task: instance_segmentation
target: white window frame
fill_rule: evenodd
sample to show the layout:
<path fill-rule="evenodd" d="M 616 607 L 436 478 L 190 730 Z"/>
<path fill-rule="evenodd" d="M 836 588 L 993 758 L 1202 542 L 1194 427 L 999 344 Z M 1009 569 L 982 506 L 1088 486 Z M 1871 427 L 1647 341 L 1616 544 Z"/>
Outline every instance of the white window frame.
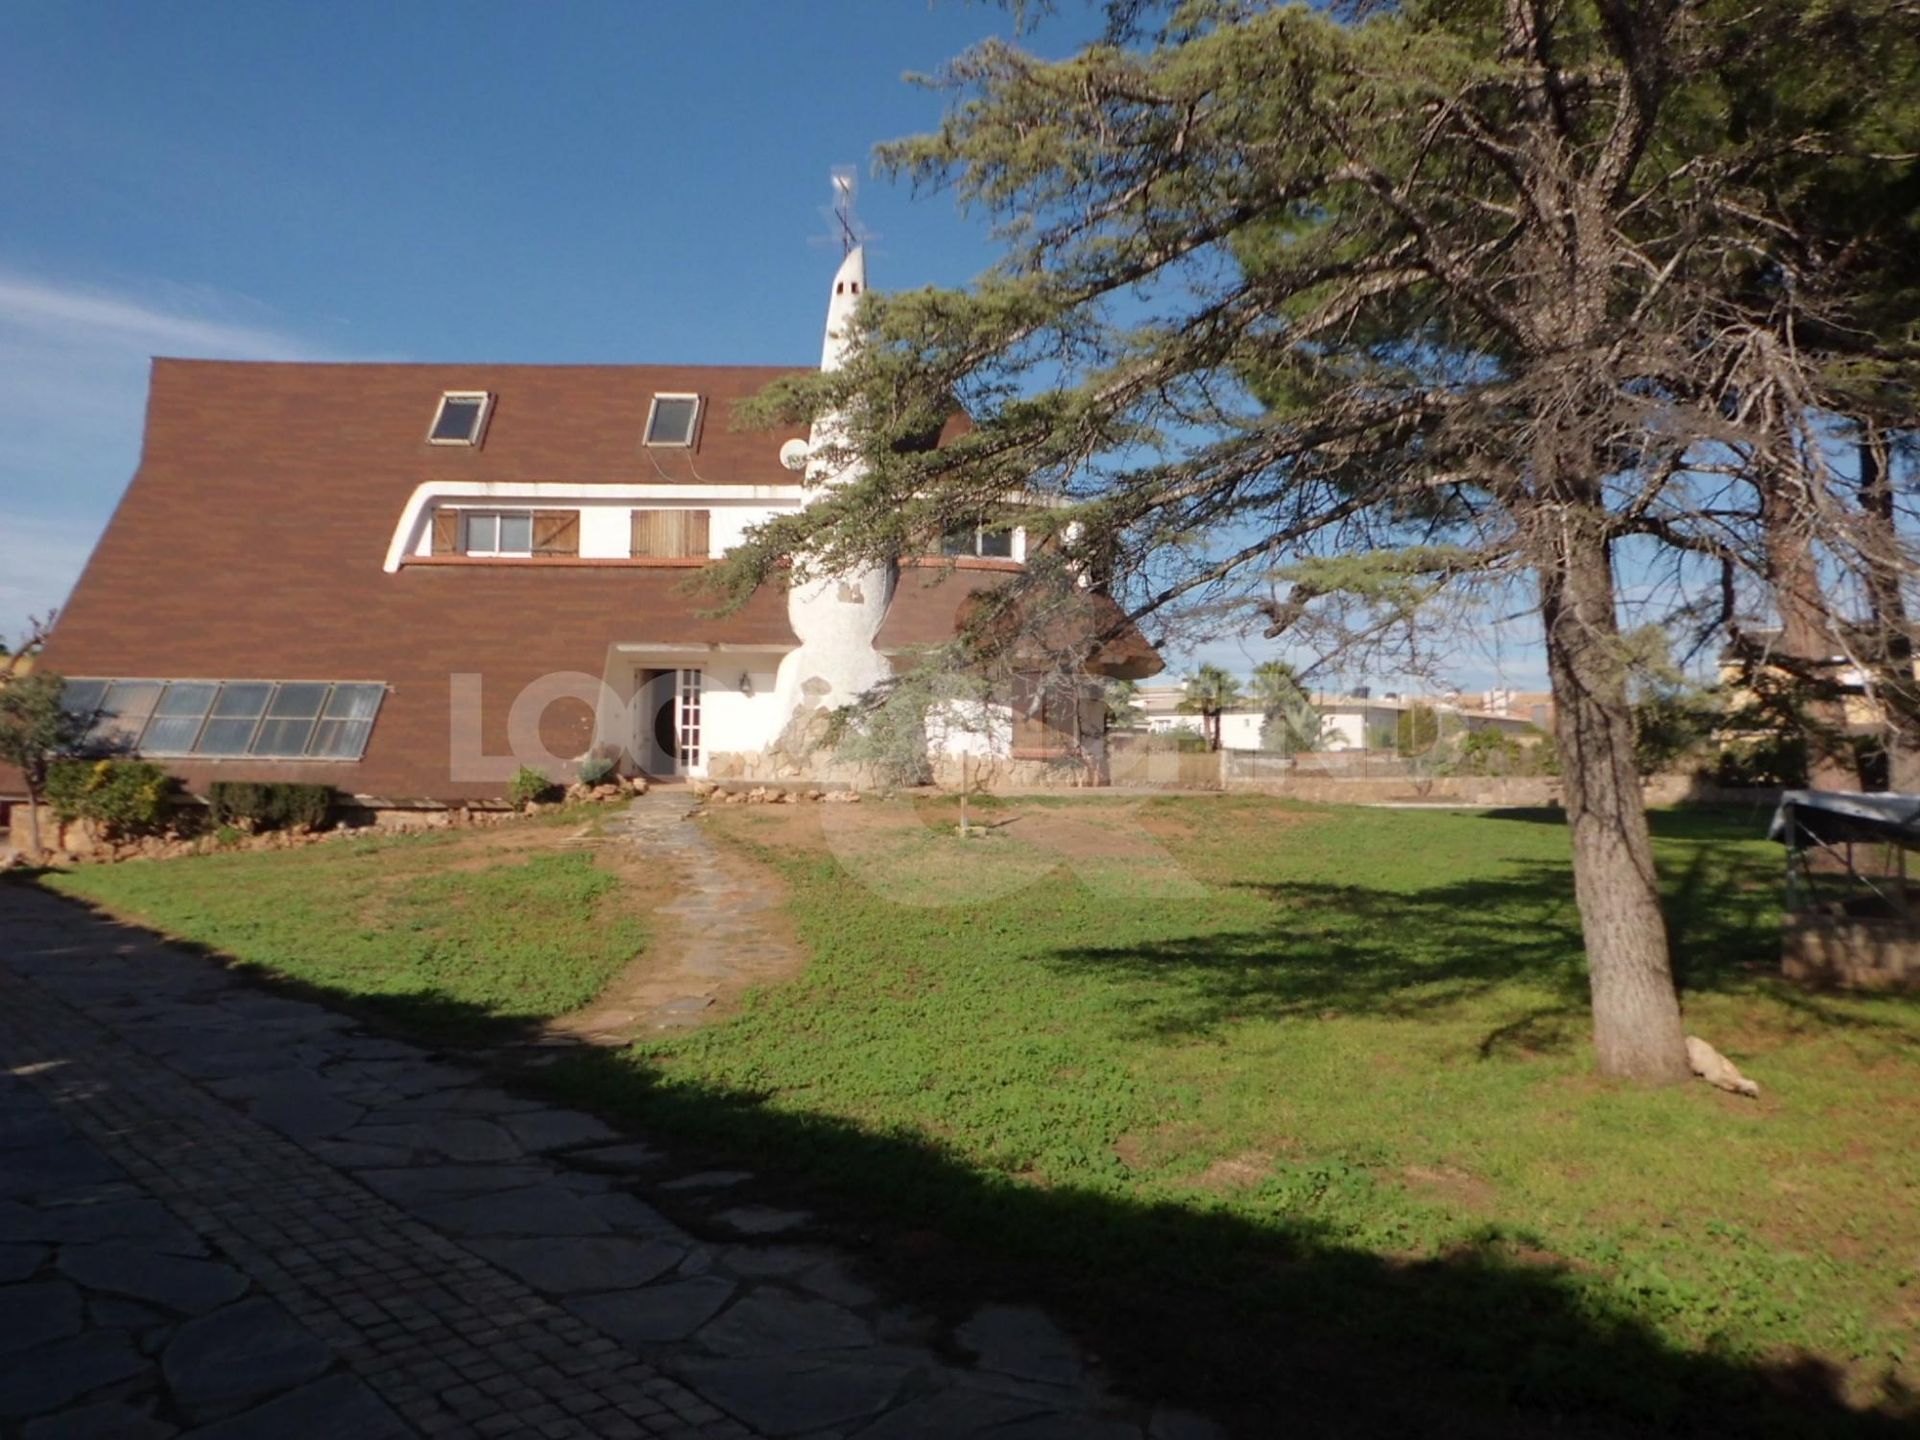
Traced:
<path fill-rule="evenodd" d="M 490 418 L 493 397 L 490 391 L 445 391 L 441 396 L 427 431 L 427 443 L 432 445 L 477 448 L 481 445 Z M 446 407 L 450 401 L 475 401 L 480 401 L 480 408 L 468 438 L 435 438 Z"/>
<path fill-rule="evenodd" d="M 681 773 L 693 773 L 703 766 L 703 705 L 704 671 L 699 668 L 681 668 L 677 674 L 675 739 L 676 743 L 676 768 Z"/>
<path fill-rule="evenodd" d="M 947 535 L 941 536 L 941 554 L 948 559 L 979 559 L 1024 561 L 1025 549 L 1025 532 L 1023 527 L 1017 525 L 999 526 L 976 524 L 973 528 L 972 548 L 967 551 L 955 553 L 946 550 Z M 985 534 L 1004 529 L 1009 538 L 1009 554 L 1005 556 L 987 556 L 983 548 Z"/>
<path fill-rule="evenodd" d="M 460 554 L 485 558 L 532 558 L 532 545 L 533 509 L 503 508 L 459 508 L 460 524 Z M 506 517 L 523 515 L 528 519 L 528 548 L 511 550 L 498 548 L 500 529 L 499 522 Z M 491 549 L 474 549 L 468 545 L 468 527 L 471 519 L 489 515 L 496 521 L 496 547 Z"/>
<path fill-rule="evenodd" d="M 696 393 L 674 392 L 657 392 L 652 397 L 643 436 L 643 445 L 655 449 L 675 448 L 692 449 L 696 444 L 704 414 L 703 397 Z M 694 409 L 685 440 L 656 440 L 652 438 L 658 409 L 661 401 L 692 401 Z"/>

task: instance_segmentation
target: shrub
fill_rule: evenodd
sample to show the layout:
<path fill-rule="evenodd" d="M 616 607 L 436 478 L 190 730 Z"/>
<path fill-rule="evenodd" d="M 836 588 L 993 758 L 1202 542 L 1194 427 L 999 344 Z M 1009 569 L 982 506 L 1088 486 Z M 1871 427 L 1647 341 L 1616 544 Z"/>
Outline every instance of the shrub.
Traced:
<path fill-rule="evenodd" d="M 1402 757 L 1424 756 L 1434 749 L 1440 738 L 1440 724 L 1437 712 L 1431 706 L 1412 704 L 1397 718 L 1394 746 Z"/>
<path fill-rule="evenodd" d="M 150 833 L 163 829 L 174 782 L 159 766 L 144 761 L 111 758 L 96 760 L 71 760 L 56 762 L 48 770 L 47 799 L 62 821 L 90 820 L 114 836 Z"/>
<path fill-rule="evenodd" d="M 616 765 L 612 758 L 604 756 L 590 756 L 578 762 L 577 777 L 580 783 L 590 786 L 597 786 L 612 778 Z"/>
<path fill-rule="evenodd" d="M 217 826 L 239 825 L 257 831 L 291 827 L 320 828 L 328 819 L 335 802 L 335 791 L 329 785 L 279 782 L 218 781 L 209 786 L 207 797 L 212 819 Z"/>
<path fill-rule="evenodd" d="M 553 790 L 553 784 L 543 772 L 523 765 L 515 774 L 509 786 L 508 796 L 515 806 L 523 806 L 530 802 L 541 800 Z"/>
<path fill-rule="evenodd" d="M 1727 787 L 1799 788 L 1807 784 L 1807 743 L 1799 736 L 1775 734 L 1731 743 L 1718 754 L 1713 767 L 1713 777 L 1717 784 Z"/>
<path fill-rule="evenodd" d="M 1517 773 L 1523 763 L 1523 747 L 1518 740 L 1493 729 L 1470 730 L 1460 741 L 1455 767 L 1459 773 L 1471 776 L 1503 776 Z"/>
<path fill-rule="evenodd" d="M 1635 765 L 1644 777 L 1680 768 L 1680 763 L 1699 750 L 1711 736 L 1719 717 L 1709 697 L 1692 692 L 1678 691 L 1650 695 L 1633 707 Z"/>

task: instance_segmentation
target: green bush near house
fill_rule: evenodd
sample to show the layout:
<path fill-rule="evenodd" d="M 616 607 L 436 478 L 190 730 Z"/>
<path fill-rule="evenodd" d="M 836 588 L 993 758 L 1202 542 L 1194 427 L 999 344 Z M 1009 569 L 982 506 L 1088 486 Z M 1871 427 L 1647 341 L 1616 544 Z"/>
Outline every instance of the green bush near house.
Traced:
<path fill-rule="evenodd" d="M 1808 754 L 1806 740 L 1801 736 L 1777 733 L 1753 738 L 1736 740 L 1726 746 L 1712 761 L 1711 776 L 1716 783 L 1727 788 L 1760 787 L 1796 788 L 1807 784 Z"/>
<path fill-rule="evenodd" d="M 508 797 L 516 807 L 544 799 L 555 789 L 553 782 L 543 773 L 531 767 L 523 766 L 517 771 L 509 785 Z"/>
<path fill-rule="evenodd" d="M 241 826 L 257 831 L 291 828 L 319 829 L 328 821 L 338 797 L 332 786 L 310 783 L 221 781 L 209 786 L 207 799 L 213 823 L 218 827 Z"/>
<path fill-rule="evenodd" d="M 603 784 L 613 776 L 616 764 L 612 758 L 604 756 L 591 756 L 580 761 L 577 768 L 577 776 L 580 783 L 590 786 Z"/>
<path fill-rule="evenodd" d="M 165 826 L 175 782 L 159 766 L 144 761 L 110 758 L 95 760 L 70 760 L 53 763 L 48 772 L 46 799 L 62 821 L 89 820 L 117 837 L 154 833 Z"/>

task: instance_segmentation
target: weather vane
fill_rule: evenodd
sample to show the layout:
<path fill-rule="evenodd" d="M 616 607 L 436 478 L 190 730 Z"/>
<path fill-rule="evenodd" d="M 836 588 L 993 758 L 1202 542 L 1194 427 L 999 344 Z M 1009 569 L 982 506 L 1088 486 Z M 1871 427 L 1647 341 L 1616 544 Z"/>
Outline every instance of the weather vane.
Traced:
<path fill-rule="evenodd" d="M 860 242 L 854 208 L 857 183 L 855 169 L 850 166 L 837 166 L 831 170 L 831 181 L 834 199 L 833 214 L 839 228 L 843 254 L 851 252 Z"/>

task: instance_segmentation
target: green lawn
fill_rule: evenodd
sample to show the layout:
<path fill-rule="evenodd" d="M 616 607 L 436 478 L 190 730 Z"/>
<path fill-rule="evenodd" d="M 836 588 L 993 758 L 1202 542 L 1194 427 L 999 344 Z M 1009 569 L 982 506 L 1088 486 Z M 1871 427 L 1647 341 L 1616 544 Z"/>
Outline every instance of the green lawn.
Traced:
<path fill-rule="evenodd" d="M 373 1016 L 437 1042 L 469 1045 L 510 1038 L 530 1025 L 584 1005 L 643 948 L 646 930 L 616 878 L 585 852 L 553 850 L 551 827 L 527 827 L 538 848 L 498 847 L 491 833 L 337 840 L 307 849 L 211 855 L 166 862 L 87 867 L 46 876 L 43 883 L 283 977 L 323 989 Z"/>
<path fill-rule="evenodd" d="M 1801 995 L 1773 981 L 1780 856 L 1752 815 L 1655 817 L 1690 1030 L 1708 1037 L 1765 1087 L 1758 1103 L 1697 1086 L 1645 1093 L 1592 1078 L 1564 830 L 1553 816 L 1321 809 L 1250 799 L 1020 802 L 987 812 L 1003 828 L 966 842 L 903 806 L 727 808 L 706 822 L 784 871 L 811 962 L 799 980 L 755 996 L 738 1018 L 684 1038 L 557 1067 L 539 1082 L 783 1176 L 799 1197 L 869 1233 L 875 1253 L 933 1304 L 995 1293 L 1040 1297 L 1087 1333 L 1122 1379 L 1227 1414 L 1262 1435 L 1282 1416 L 1302 1433 L 1622 1433 L 1648 1426 L 1786 1435 L 1892 1426 L 1920 1381 L 1920 1005 Z M 81 871 L 51 882 L 295 976 L 351 991 L 414 983 L 516 1016 L 576 1002 L 594 967 L 531 917 L 479 943 L 467 925 L 479 876 L 460 872 L 406 881 L 372 927 L 336 868 L 380 872 L 380 854 L 323 848 L 289 854 Z M 586 913 L 591 869 L 517 882 Z"/>

